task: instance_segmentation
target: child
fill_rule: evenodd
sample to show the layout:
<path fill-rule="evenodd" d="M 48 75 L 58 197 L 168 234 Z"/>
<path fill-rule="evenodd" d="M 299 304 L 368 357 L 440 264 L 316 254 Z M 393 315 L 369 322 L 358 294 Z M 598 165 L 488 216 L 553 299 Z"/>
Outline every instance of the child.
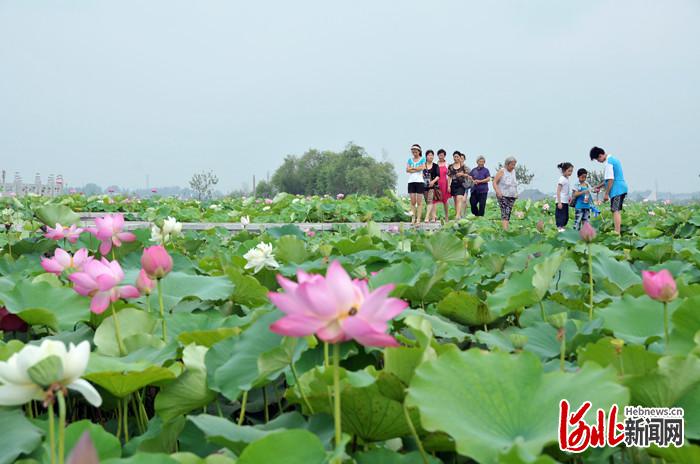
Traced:
<path fill-rule="evenodd" d="M 593 200 L 590 186 L 587 182 L 587 169 L 582 168 L 577 171 L 578 183 L 574 185 L 572 196 L 575 206 L 575 219 L 574 228 L 579 231 L 584 222 L 589 222 L 591 208 L 596 208 L 593 205 Z"/>
<path fill-rule="evenodd" d="M 556 226 L 560 232 L 564 231 L 569 219 L 570 186 L 569 179 L 573 172 L 573 166 L 570 162 L 559 163 L 558 167 L 561 171 L 562 175 L 558 181 L 556 195 L 557 208 L 555 214 Z"/>

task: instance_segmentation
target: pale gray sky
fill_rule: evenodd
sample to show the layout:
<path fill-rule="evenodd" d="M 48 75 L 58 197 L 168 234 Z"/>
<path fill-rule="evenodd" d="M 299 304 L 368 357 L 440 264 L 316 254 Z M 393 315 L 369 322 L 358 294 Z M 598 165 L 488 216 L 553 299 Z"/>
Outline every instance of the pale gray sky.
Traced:
<path fill-rule="evenodd" d="M 351 139 L 379 158 L 384 150 L 399 172 L 400 190 L 405 191 L 404 167 L 411 143 L 466 152 L 473 165 L 473 155 L 484 153 L 492 167 L 509 153 L 536 171 L 535 187 L 552 192 L 557 179 L 556 164 L 564 160 L 590 169 L 587 152 L 594 143 L 621 157 L 632 190 L 651 188 L 658 177 L 659 189 L 677 192 L 700 190 L 697 162 L 700 152 L 700 0 L 641 0 L 381 1 L 377 0 L 276 2 L 136 0 L 105 1 L 0 0 L 0 168 L 32 179 L 34 172 L 63 174 L 74 186 L 90 181 L 142 188 L 149 173 L 151 185 L 185 185 L 193 171 L 212 168 L 220 175 L 223 192 L 240 187 L 243 182 L 275 169 L 287 153 L 301 154 L 308 148 L 340 149 Z"/>

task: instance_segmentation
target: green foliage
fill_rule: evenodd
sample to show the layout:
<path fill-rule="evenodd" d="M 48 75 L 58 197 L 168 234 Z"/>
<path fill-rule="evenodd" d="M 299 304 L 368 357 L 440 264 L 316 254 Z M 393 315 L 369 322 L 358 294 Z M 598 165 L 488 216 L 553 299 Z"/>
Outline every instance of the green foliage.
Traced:
<path fill-rule="evenodd" d="M 396 185 L 396 175 L 392 164 L 388 162 L 378 162 L 366 153 L 364 149 L 357 145 L 349 143 L 342 152 L 310 150 L 300 157 L 293 155 L 287 156 L 280 167 L 275 171 L 270 182 L 277 191 L 305 195 L 316 195 L 329 194 L 334 196 L 339 193 L 352 194 L 381 195 L 385 189 L 393 189 Z"/>

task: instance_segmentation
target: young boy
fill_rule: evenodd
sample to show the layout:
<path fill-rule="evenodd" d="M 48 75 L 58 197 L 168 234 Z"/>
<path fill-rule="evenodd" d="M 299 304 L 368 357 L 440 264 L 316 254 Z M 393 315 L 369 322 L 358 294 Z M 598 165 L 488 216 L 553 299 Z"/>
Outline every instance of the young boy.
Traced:
<path fill-rule="evenodd" d="M 575 205 L 575 217 L 574 228 L 579 231 L 583 223 L 589 222 L 591 207 L 593 201 L 591 193 L 590 186 L 587 182 L 587 169 L 581 168 L 577 170 L 578 183 L 574 185 L 572 193 L 572 199 Z"/>
<path fill-rule="evenodd" d="M 621 163 L 617 158 L 610 156 L 600 147 L 593 147 L 590 151 L 590 159 L 605 164 L 605 168 L 604 183 L 596 187 L 596 192 L 605 187 L 605 192 L 604 201 L 610 200 L 615 232 L 619 235 L 621 231 L 621 214 L 624 202 L 628 189 L 624 176 Z"/>

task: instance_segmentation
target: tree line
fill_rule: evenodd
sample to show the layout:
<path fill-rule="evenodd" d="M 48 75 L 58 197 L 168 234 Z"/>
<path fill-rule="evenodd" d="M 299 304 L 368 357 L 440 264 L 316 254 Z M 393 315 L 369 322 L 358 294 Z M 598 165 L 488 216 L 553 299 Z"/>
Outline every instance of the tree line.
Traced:
<path fill-rule="evenodd" d="M 286 156 L 281 166 L 274 172 L 269 182 L 261 181 L 256 186 L 256 196 L 270 197 L 279 192 L 306 195 L 364 194 L 377 196 L 383 194 L 386 189 L 396 189 L 397 177 L 393 164 L 385 161 L 378 161 L 368 154 L 364 148 L 350 142 L 341 152 L 327 150 L 321 151 L 312 148 L 300 156 L 294 155 Z"/>

